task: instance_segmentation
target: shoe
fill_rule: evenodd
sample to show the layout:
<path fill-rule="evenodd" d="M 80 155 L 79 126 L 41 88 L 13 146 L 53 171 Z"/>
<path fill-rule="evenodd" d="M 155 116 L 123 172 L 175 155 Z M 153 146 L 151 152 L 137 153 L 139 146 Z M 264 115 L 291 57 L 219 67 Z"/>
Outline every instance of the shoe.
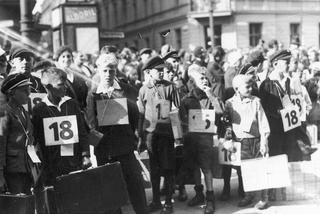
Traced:
<path fill-rule="evenodd" d="M 203 193 L 202 192 L 200 193 L 196 193 L 196 195 L 186 204 L 191 207 L 204 204 L 205 200 L 205 197 Z"/>
<path fill-rule="evenodd" d="M 256 205 L 255 203 L 255 208 L 259 209 L 260 210 L 267 209 L 269 207 L 269 203 L 266 201 L 259 201 Z"/>
<path fill-rule="evenodd" d="M 173 212 L 173 205 L 171 205 L 165 204 L 162 209 L 160 213 L 161 214 L 172 214 Z"/>
<path fill-rule="evenodd" d="M 179 190 L 179 194 L 177 199 L 182 202 L 186 201 L 188 198 L 185 188 L 183 188 Z"/>
<path fill-rule="evenodd" d="M 161 209 L 162 207 L 162 206 L 161 202 L 151 202 L 148 206 L 148 211 L 149 213 L 157 211 Z"/>
<path fill-rule="evenodd" d="M 206 203 L 204 211 L 204 214 L 214 214 L 215 210 L 215 201 L 214 192 L 212 191 L 207 191 L 206 194 Z"/>
<path fill-rule="evenodd" d="M 253 200 L 253 196 L 249 195 L 247 195 L 238 203 L 238 207 L 245 207 L 251 204 L 252 204 Z"/>
<path fill-rule="evenodd" d="M 192 207 L 193 206 L 201 205 L 204 204 L 205 200 L 205 197 L 203 193 L 203 185 L 196 185 L 194 188 L 196 192 L 196 195 L 189 201 L 187 205 Z"/>

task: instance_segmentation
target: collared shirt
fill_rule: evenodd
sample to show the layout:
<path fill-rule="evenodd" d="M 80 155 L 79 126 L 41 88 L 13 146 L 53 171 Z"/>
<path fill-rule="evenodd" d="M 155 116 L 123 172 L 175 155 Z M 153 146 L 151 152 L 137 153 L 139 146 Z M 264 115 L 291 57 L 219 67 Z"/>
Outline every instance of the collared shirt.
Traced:
<path fill-rule="evenodd" d="M 61 108 L 62 104 L 71 99 L 70 97 L 66 96 L 62 97 L 58 105 L 53 104 L 48 98 L 48 95 L 46 95 L 42 100 L 42 102 L 46 104 L 48 106 L 52 106 L 56 107 L 60 112 L 61 110 Z"/>
<path fill-rule="evenodd" d="M 227 113 L 231 119 L 233 130 L 237 138 L 253 138 L 263 136 L 266 134 L 270 133 L 270 129 L 268 121 L 264 111 L 260 102 L 260 99 L 254 96 L 247 97 L 242 99 L 237 93 L 233 97 L 226 101 L 225 109 Z"/>
<path fill-rule="evenodd" d="M 99 93 L 108 94 L 108 95 L 110 98 L 112 94 L 115 89 L 117 90 L 121 90 L 121 88 L 118 82 L 114 80 L 113 85 L 109 87 L 106 87 L 104 84 L 100 83 L 97 88 L 96 93 L 99 94 Z"/>

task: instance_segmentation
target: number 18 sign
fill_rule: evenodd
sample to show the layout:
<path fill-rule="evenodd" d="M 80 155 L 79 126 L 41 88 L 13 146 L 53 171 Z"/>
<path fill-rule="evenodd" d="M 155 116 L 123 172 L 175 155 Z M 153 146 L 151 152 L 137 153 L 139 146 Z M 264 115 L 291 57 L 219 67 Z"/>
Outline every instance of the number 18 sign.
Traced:
<path fill-rule="evenodd" d="M 301 119 L 299 115 L 299 110 L 297 106 L 293 106 L 289 108 L 285 108 L 281 110 L 280 111 L 281 116 L 284 130 L 286 132 L 295 128 L 301 126 Z"/>
<path fill-rule="evenodd" d="M 43 121 L 45 140 L 45 145 L 48 146 L 61 145 L 78 143 L 79 141 L 78 129 L 77 124 L 77 119 L 75 115 L 70 115 L 72 116 L 63 116 L 47 118 L 44 118 Z"/>

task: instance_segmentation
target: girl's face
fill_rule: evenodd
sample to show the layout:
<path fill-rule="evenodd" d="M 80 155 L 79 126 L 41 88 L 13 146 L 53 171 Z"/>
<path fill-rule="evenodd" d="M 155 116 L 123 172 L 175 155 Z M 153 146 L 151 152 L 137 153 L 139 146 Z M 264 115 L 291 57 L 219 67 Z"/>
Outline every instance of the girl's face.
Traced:
<path fill-rule="evenodd" d="M 65 51 L 59 56 L 58 61 L 59 65 L 63 68 L 67 68 L 70 67 L 70 66 L 72 62 L 72 55 L 69 51 Z"/>
<path fill-rule="evenodd" d="M 237 89 L 238 93 L 243 97 L 249 97 L 251 95 L 252 91 L 252 83 L 250 82 L 246 82 L 248 83 L 244 83 L 240 85 Z"/>

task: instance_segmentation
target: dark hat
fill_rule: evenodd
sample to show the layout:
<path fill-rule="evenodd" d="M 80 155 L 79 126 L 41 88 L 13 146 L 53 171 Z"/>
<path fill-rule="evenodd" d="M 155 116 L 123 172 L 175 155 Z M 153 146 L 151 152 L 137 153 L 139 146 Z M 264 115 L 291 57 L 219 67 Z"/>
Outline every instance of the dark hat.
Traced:
<path fill-rule="evenodd" d="M 216 55 L 221 56 L 223 57 L 225 54 L 225 53 L 224 49 L 220 46 L 216 46 L 213 50 L 212 52 L 213 56 L 218 56 Z"/>
<path fill-rule="evenodd" d="M 202 46 L 198 46 L 194 49 L 193 53 L 195 57 L 200 57 L 205 51 L 205 50 Z"/>
<path fill-rule="evenodd" d="M 265 58 L 262 51 L 256 50 L 258 51 L 253 51 L 248 57 L 246 61 L 252 65 L 252 66 L 256 66 L 263 62 L 265 59 Z"/>
<path fill-rule="evenodd" d="M 100 51 L 100 54 L 105 53 L 116 53 L 118 50 L 116 46 L 110 45 L 106 45 L 102 47 Z"/>
<path fill-rule="evenodd" d="M 154 69 L 163 68 L 165 67 L 165 63 L 163 59 L 159 56 L 155 56 L 153 57 L 152 57 L 143 65 L 142 70 L 150 69 Z"/>
<path fill-rule="evenodd" d="M 10 75 L 5 78 L 1 87 L 1 92 L 5 94 L 6 93 L 11 90 L 15 89 L 15 88 L 23 86 L 29 85 L 33 84 L 30 81 L 30 77 L 28 74 L 24 73 L 16 73 L 11 75 Z"/>
<path fill-rule="evenodd" d="M 35 57 L 35 54 L 31 51 L 25 48 L 20 47 L 16 46 L 18 47 L 15 47 L 10 50 L 9 59 L 10 60 L 14 59 L 15 58 L 19 57 L 23 55 L 28 55 L 32 57 Z"/>
<path fill-rule="evenodd" d="M 288 50 L 280 50 L 276 52 L 270 56 L 270 62 L 273 63 L 274 61 L 281 60 L 290 60 L 291 56 L 291 52 Z"/>
<path fill-rule="evenodd" d="M 60 55 L 66 51 L 68 51 L 72 56 L 72 48 L 68 46 L 61 46 L 55 53 L 54 59 L 57 60 L 59 59 Z"/>
<path fill-rule="evenodd" d="M 152 53 L 152 49 L 148 48 L 144 48 L 140 50 L 139 55 L 146 54 L 151 54 Z"/>
<path fill-rule="evenodd" d="M 247 63 L 243 65 L 240 69 L 238 74 L 251 74 L 255 72 L 255 69 L 252 64 L 248 63 Z"/>
<path fill-rule="evenodd" d="M 178 51 L 171 51 L 167 53 L 163 58 L 164 61 L 170 58 L 180 59 L 178 58 L 180 58 L 178 54 Z"/>

